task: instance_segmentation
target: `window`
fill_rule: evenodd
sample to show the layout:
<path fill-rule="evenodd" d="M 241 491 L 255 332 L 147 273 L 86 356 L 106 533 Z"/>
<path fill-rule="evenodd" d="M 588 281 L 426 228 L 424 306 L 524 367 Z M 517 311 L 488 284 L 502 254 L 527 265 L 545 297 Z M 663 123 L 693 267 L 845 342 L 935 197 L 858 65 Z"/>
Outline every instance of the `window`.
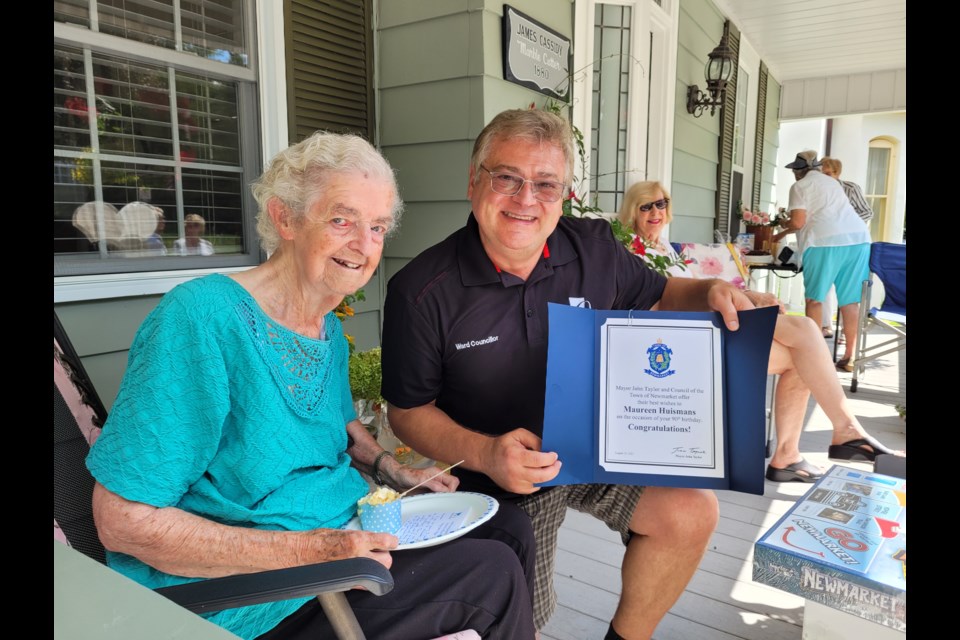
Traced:
<path fill-rule="evenodd" d="M 573 122 L 583 133 L 587 156 L 582 185 L 587 187 L 581 195 L 611 216 L 618 211 L 625 189 L 638 180 L 655 179 L 670 183 L 672 115 L 676 53 L 675 46 L 676 4 L 651 0 L 577 0 L 575 7 L 575 29 L 574 68 L 580 70 L 573 78 Z"/>
<path fill-rule="evenodd" d="M 632 7 L 597 3 L 595 7 L 591 141 L 590 156 L 592 160 L 590 190 L 596 199 L 596 206 L 608 212 L 616 212 L 623 197 L 628 133 L 629 89 L 631 62 L 631 36 Z"/>
<path fill-rule="evenodd" d="M 870 146 L 868 152 L 867 177 L 864 189 L 864 194 L 867 201 L 874 213 L 870 223 L 871 236 L 874 241 L 884 241 L 887 228 L 891 217 L 890 204 L 890 195 L 892 191 L 893 176 L 892 172 L 895 149 L 894 143 L 884 138 L 877 138 L 870 141 Z"/>
<path fill-rule="evenodd" d="M 55 24 L 54 61 L 54 276 L 118 273 L 250 265 L 260 261 L 252 213 L 256 210 L 247 186 L 259 172 L 256 90 L 247 41 L 249 34 L 248 4 L 240 0 L 204 0 L 172 2 L 123 0 L 64 0 L 54 2 Z"/>

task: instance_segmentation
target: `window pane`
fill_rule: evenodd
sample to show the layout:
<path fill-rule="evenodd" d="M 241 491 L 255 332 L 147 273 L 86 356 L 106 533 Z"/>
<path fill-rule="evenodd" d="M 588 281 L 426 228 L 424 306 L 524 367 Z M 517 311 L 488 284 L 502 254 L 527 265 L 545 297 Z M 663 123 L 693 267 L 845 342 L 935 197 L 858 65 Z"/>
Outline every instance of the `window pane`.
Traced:
<path fill-rule="evenodd" d="M 95 200 L 95 193 L 93 179 L 92 161 L 88 159 L 62 158 L 54 157 L 54 253 L 58 254 L 97 251 L 96 241 L 99 236 L 95 225 L 87 235 L 74 226 L 73 217 L 78 208 L 85 203 Z M 79 221 L 80 226 L 85 226 L 84 221 Z"/>
<path fill-rule="evenodd" d="M 244 4 L 242 0 L 182 0 L 179 4 L 179 19 L 182 43 L 178 47 L 176 30 L 177 16 L 173 0 L 98 0 L 99 19 L 101 32 L 169 49 L 192 53 L 201 57 L 239 66 L 249 66 L 249 60 L 244 41 Z"/>
<path fill-rule="evenodd" d="M 89 19 L 88 14 L 89 4 L 88 0 L 54 0 L 54 20 L 67 23 L 76 24 L 89 28 Z"/>
<path fill-rule="evenodd" d="M 215 0 L 193 1 L 182 0 L 180 5 L 182 18 L 181 22 L 184 51 L 195 53 L 202 57 L 240 66 L 248 66 L 249 61 L 243 44 L 243 3 L 236 0 Z"/>
<path fill-rule="evenodd" d="M 235 83 L 211 79 L 184 73 L 177 73 L 177 97 L 180 146 L 180 157 L 185 161 L 199 161 L 240 165 L 240 143 L 237 88 Z"/>
<path fill-rule="evenodd" d="M 54 48 L 54 103 L 53 107 L 54 123 L 54 148 L 75 150 L 89 150 L 91 146 L 87 104 L 87 94 L 82 51 L 78 49 L 66 48 Z"/>
<path fill-rule="evenodd" d="M 98 119 L 98 131 L 101 152 L 108 153 L 153 158 L 171 159 L 173 155 L 173 144 L 170 115 L 168 75 L 166 69 L 125 61 L 111 57 L 94 55 L 94 83 L 97 93 Z"/>
<path fill-rule="evenodd" d="M 887 194 L 887 178 L 889 165 L 890 149 L 888 148 L 870 147 L 868 153 L 868 166 L 867 171 L 866 194 L 883 195 Z"/>
<path fill-rule="evenodd" d="M 244 252 L 242 199 L 243 187 L 242 174 L 190 169 L 185 168 L 183 172 L 183 194 L 185 214 L 198 214 L 205 220 L 204 239 L 211 243 L 217 254 L 239 254 Z M 180 232 L 180 237 L 184 237 L 184 233 Z"/>
<path fill-rule="evenodd" d="M 596 205 L 606 212 L 617 212 L 624 189 L 624 172 L 626 168 L 626 140 L 630 137 L 627 129 L 629 76 L 631 65 L 631 7 L 615 5 L 598 4 L 595 8 L 593 94 L 592 99 L 591 151 L 590 156 L 591 192 L 596 200 Z"/>
<path fill-rule="evenodd" d="M 98 10 L 99 28 L 101 32 L 170 49 L 176 49 L 173 0 L 98 0 Z"/>

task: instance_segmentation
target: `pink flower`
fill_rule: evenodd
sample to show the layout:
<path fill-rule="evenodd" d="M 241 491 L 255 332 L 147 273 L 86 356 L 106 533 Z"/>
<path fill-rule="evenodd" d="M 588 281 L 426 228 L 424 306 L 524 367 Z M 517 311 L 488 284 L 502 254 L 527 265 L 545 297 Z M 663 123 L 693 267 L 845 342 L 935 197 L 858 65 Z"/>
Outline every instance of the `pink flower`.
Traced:
<path fill-rule="evenodd" d="M 708 257 L 701 260 L 700 265 L 700 271 L 705 276 L 717 276 L 723 273 L 723 266 L 717 258 L 713 257 Z"/>
<path fill-rule="evenodd" d="M 769 224 L 770 220 L 769 215 L 768 213 L 763 213 L 761 217 L 761 222 L 764 226 L 765 225 Z"/>

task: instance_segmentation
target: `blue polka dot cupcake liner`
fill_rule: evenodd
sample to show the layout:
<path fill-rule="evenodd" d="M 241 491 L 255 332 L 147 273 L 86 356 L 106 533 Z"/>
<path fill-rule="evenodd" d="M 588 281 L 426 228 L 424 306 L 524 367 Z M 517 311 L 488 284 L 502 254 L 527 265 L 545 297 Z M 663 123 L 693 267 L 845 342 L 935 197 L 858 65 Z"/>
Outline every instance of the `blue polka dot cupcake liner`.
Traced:
<path fill-rule="evenodd" d="M 362 529 L 368 531 L 396 534 L 402 525 L 401 500 L 394 500 L 380 505 L 363 504 L 358 506 L 358 512 Z"/>

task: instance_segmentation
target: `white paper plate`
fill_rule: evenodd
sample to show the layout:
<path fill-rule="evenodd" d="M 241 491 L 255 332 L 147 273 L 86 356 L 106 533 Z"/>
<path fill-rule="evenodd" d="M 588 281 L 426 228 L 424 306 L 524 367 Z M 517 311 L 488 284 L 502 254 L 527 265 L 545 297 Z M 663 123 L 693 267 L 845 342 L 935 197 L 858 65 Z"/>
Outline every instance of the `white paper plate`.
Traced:
<path fill-rule="evenodd" d="M 484 494 L 469 492 L 454 492 L 452 493 L 431 493 L 402 498 L 402 517 L 404 522 L 410 517 L 418 515 L 466 510 L 466 518 L 463 524 L 457 529 L 442 535 L 420 540 L 401 540 L 395 551 L 428 547 L 444 543 L 457 538 L 486 522 L 496 514 L 500 504 L 493 498 Z M 359 518 L 355 517 L 344 525 L 344 529 L 361 530 Z"/>

